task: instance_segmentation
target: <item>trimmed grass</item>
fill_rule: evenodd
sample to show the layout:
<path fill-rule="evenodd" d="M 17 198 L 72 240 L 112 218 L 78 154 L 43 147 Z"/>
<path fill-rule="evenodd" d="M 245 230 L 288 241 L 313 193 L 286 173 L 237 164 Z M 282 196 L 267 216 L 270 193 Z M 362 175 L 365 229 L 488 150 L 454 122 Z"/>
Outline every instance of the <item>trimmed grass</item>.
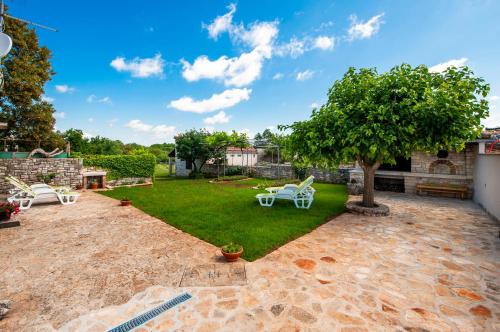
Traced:
<path fill-rule="evenodd" d="M 177 228 L 215 245 L 220 246 L 233 242 L 244 246 L 243 258 L 252 261 L 263 256 L 286 243 L 309 232 L 344 211 L 344 205 L 347 199 L 346 186 L 340 185 L 316 183 L 312 186 L 317 190 L 313 204 L 309 210 L 295 208 L 293 201 L 276 201 L 272 208 L 261 207 L 255 198 L 256 194 L 264 191 L 250 188 L 263 181 L 256 179 L 219 183 L 211 183 L 206 179 L 168 179 L 166 180 L 156 180 L 153 187 L 118 188 L 110 191 L 100 192 L 101 194 L 118 199 L 128 197 L 133 201 L 133 205 L 147 213 L 160 219 Z"/>
<path fill-rule="evenodd" d="M 168 164 L 164 165 L 165 164 L 157 164 L 155 167 L 155 172 L 154 174 L 155 178 L 160 177 L 169 177 L 169 169 Z M 175 172 L 175 168 L 173 168 L 173 172 Z"/>

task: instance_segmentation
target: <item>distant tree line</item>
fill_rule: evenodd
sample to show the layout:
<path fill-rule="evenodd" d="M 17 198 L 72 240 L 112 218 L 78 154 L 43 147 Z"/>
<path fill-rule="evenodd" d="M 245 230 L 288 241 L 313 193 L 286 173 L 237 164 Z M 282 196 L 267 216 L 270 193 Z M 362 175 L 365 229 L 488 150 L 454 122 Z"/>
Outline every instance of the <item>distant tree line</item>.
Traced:
<path fill-rule="evenodd" d="M 72 155 L 79 155 L 130 155 L 153 154 L 158 162 L 166 162 L 168 159 L 168 154 L 174 149 L 175 145 L 172 143 L 163 143 L 146 146 L 135 143 L 124 143 L 119 140 L 113 140 L 105 137 L 97 136 L 89 138 L 85 137 L 83 131 L 79 129 L 75 129 L 71 128 L 59 134 L 65 141 L 70 143 Z"/>

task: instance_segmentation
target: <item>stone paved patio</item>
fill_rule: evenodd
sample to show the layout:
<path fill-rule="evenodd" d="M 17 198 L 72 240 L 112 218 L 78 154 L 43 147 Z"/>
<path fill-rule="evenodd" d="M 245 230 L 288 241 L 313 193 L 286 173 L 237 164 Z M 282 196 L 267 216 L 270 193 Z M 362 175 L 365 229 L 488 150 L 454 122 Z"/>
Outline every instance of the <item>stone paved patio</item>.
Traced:
<path fill-rule="evenodd" d="M 193 299 L 163 314 L 135 331 L 404 331 L 500 331 L 500 251 L 499 226 L 472 202 L 447 199 L 425 198 L 400 194 L 377 193 L 378 200 L 390 206 L 392 213 L 389 217 L 368 217 L 345 214 L 336 218 L 312 232 L 280 248 L 262 259 L 246 264 L 247 285 L 227 287 L 178 287 L 184 264 L 221 264 L 214 258 L 215 248 L 141 213 L 133 208 L 125 210 L 114 206 L 117 202 L 94 194 L 84 194 L 75 214 L 58 205 L 34 209 L 23 216 L 23 227 L 0 232 L 0 254 L 8 260 L 0 268 L 4 280 L 0 285 L 0 297 L 11 297 L 15 302 L 14 310 L 0 324 L 0 330 L 53 331 L 52 327 L 65 331 L 104 331 L 183 292 L 192 293 Z"/>

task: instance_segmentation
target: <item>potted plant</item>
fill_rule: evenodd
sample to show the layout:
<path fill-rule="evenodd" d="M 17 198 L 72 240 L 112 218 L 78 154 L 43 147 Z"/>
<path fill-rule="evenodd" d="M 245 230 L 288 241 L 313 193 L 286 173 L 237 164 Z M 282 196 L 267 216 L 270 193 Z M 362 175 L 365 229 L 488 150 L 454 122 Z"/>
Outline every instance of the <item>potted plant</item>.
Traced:
<path fill-rule="evenodd" d="M 241 245 L 237 244 L 230 243 L 221 247 L 221 251 L 226 260 L 226 261 L 231 262 L 237 261 L 243 252 L 243 248 Z"/>
<path fill-rule="evenodd" d="M 4 202 L 0 202 L 0 221 L 3 221 L 10 220 L 12 214 L 18 214 L 20 210 L 18 205 L 14 203 Z"/>
<path fill-rule="evenodd" d="M 132 202 L 129 198 L 122 198 L 120 202 L 121 202 L 121 206 L 129 206 L 133 203 Z"/>
<path fill-rule="evenodd" d="M 90 184 L 90 188 L 93 190 L 98 189 L 98 184 L 97 180 L 92 180 Z"/>

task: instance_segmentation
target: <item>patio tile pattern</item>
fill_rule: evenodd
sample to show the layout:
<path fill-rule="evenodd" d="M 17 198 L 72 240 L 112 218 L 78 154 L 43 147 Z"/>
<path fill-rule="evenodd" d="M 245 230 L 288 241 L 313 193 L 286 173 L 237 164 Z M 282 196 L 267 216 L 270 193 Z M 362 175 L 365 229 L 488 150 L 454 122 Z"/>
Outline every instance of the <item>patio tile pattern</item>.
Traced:
<path fill-rule="evenodd" d="M 45 325 L 38 325 L 37 331 L 52 331 L 52 326 L 64 331 L 102 331 L 115 326 L 183 292 L 189 292 L 194 298 L 134 330 L 138 332 L 151 331 L 423 331 L 500 331 L 500 252 L 499 225 L 471 201 L 421 197 L 403 194 L 377 193 L 377 200 L 390 206 L 392 215 L 385 217 L 372 217 L 343 214 L 304 236 L 287 244 L 259 260 L 245 264 L 247 284 L 243 286 L 217 287 L 177 287 L 183 271 L 167 278 L 168 282 L 157 279 L 147 283 L 155 285 L 137 291 L 130 289 L 128 294 L 135 293 L 131 299 L 106 304 L 112 292 L 122 292 L 127 286 L 113 285 L 109 293 L 103 291 L 98 303 L 86 303 L 81 298 L 78 308 L 64 296 L 59 299 L 73 315 L 77 312 L 88 312 L 62 325 L 57 308 L 42 302 L 40 308 L 31 308 L 33 312 L 44 313 Z M 218 251 L 207 245 L 204 253 L 198 252 L 187 260 L 173 254 L 162 264 L 205 264 L 204 259 L 220 264 L 213 255 Z M 134 253 L 145 257 L 149 253 L 140 247 L 144 244 L 135 243 L 134 250 L 123 246 L 123 255 L 130 255 L 130 267 L 137 263 Z M 204 249 L 203 244 L 177 231 L 174 242 L 184 241 Z M 23 320 L 27 312 L 17 310 L 9 319 Z M 2 270 L 2 276 L 16 271 L 16 266 L 6 272 Z M 150 261 L 152 271 L 159 270 L 158 265 Z M 82 201 L 82 205 L 96 198 L 90 196 Z M 102 198 L 102 205 L 111 204 L 108 198 Z M 24 281 L 17 284 L 20 289 L 27 287 Z M 86 266 L 80 266 L 81 273 L 88 273 Z M 0 243 L 0 255 L 7 249 Z M 3 293 L 5 286 L 0 286 L 0 297 Z M 182 244 L 171 245 L 182 249 Z M 80 279 L 76 285 L 87 281 Z"/>

